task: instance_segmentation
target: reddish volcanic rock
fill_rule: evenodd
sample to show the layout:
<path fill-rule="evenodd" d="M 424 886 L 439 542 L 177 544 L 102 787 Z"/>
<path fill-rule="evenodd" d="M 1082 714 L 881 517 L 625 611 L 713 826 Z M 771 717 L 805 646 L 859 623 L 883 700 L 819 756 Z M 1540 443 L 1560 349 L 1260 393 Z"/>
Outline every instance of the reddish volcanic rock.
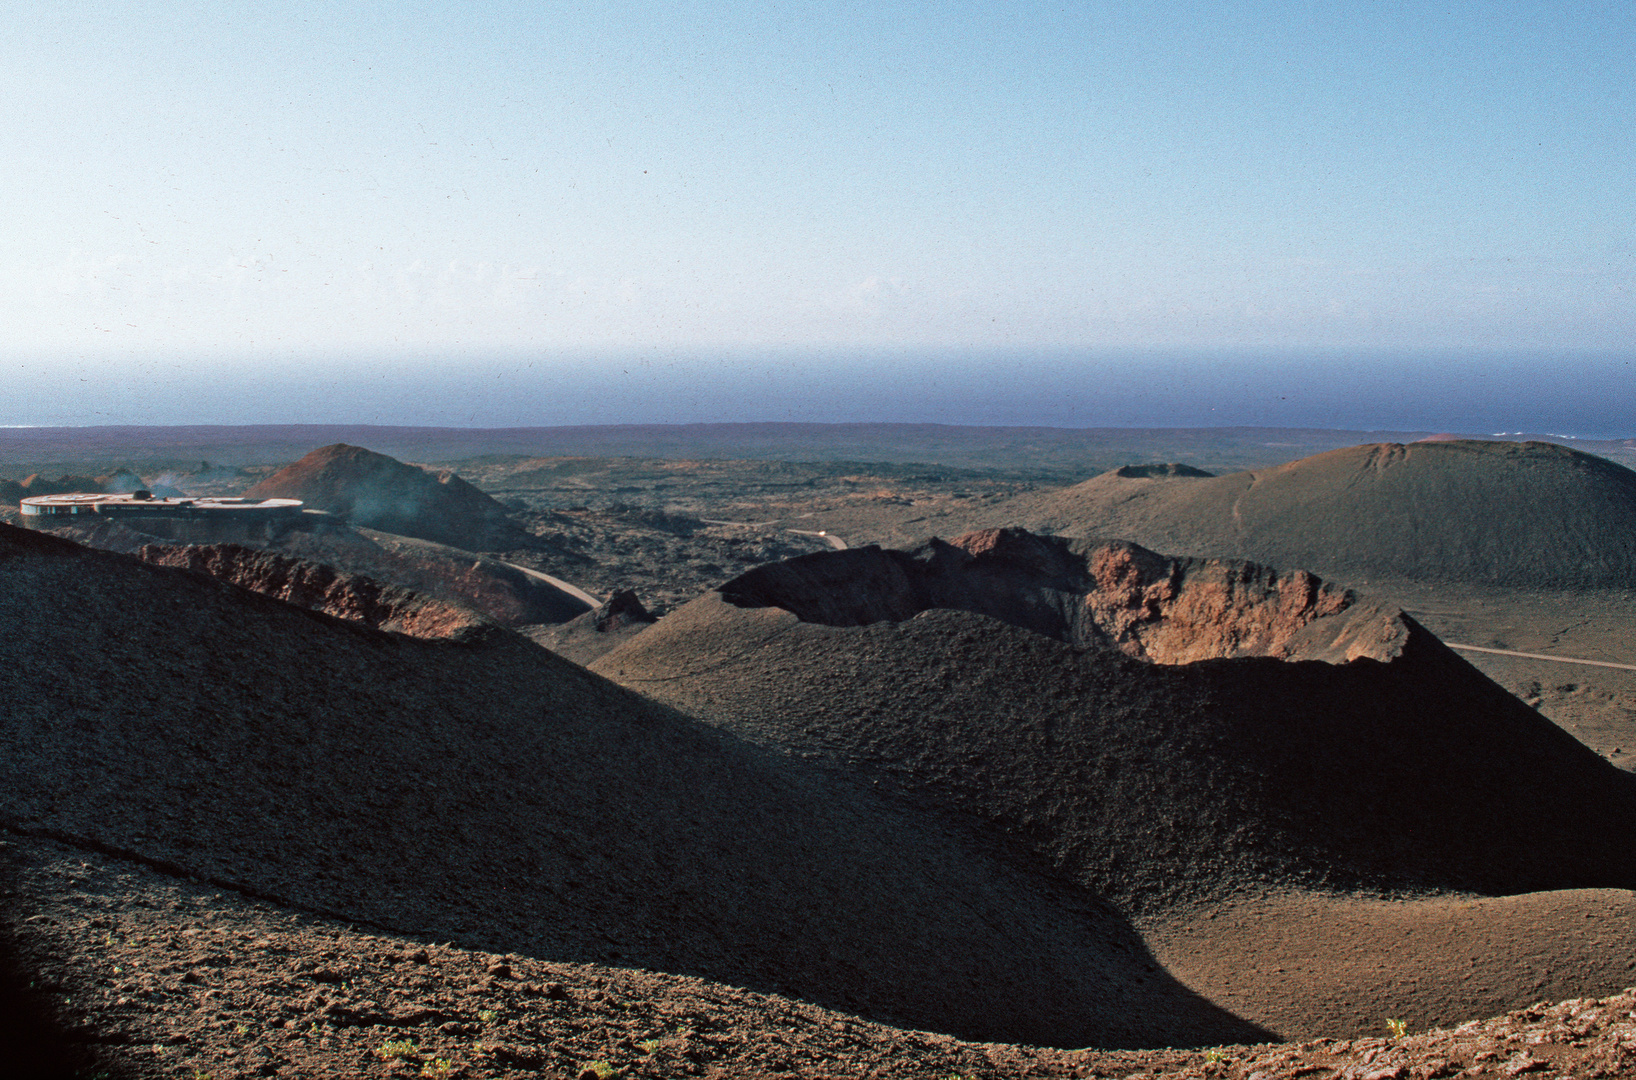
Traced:
<path fill-rule="evenodd" d="M 1094 619 L 1126 654 L 1160 663 L 1185 663 L 1206 658 L 1242 655 L 1291 656 L 1299 632 L 1318 618 L 1338 615 L 1354 602 L 1347 590 L 1334 588 L 1301 569 L 1282 575 L 1258 565 L 1214 560 L 1199 564 L 1158 556 L 1135 545 L 1109 544 L 1092 553 L 1089 569 L 1097 588 L 1087 592 L 1084 603 Z"/>
<path fill-rule="evenodd" d="M 320 564 L 232 544 L 184 546 L 144 545 L 137 554 L 144 562 L 193 570 L 298 606 L 380 629 L 422 638 L 467 638 L 492 624 L 477 613 L 363 576 L 344 573 Z"/>
<path fill-rule="evenodd" d="M 1356 607 L 1353 595 L 1300 570 L 1283 573 L 1248 562 L 1172 558 L 1121 540 L 1073 540 L 1035 535 L 1018 528 L 970 532 L 949 542 L 934 539 L 907 553 L 870 547 L 797 558 L 758 568 L 721 587 L 721 596 L 736 607 L 781 607 L 807 622 L 843 627 L 902 621 L 934 608 L 974 612 L 1078 646 L 1111 646 L 1132 657 L 1166 665 L 1211 658 L 1248 656 L 1345 661 L 1364 655 L 1388 660 L 1407 631 L 1372 607 Z M 1383 625 L 1397 628 L 1383 638 L 1377 631 Z"/>

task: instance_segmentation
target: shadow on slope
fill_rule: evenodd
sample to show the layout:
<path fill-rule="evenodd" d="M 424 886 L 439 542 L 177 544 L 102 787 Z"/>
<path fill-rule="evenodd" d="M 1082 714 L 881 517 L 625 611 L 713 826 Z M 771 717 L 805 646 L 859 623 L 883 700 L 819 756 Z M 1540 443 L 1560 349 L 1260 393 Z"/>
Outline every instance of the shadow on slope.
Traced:
<path fill-rule="evenodd" d="M 72 1080 L 97 1073 L 112 1080 L 117 1075 L 107 1069 L 106 1055 L 71 1036 L 53 1015 L 47 995 L 58 988 L 43 974 L 48 962 L 38 952 L 28 949 L 6 919 L 0 919 L 0 1059 L 6 1076 L 22 1080 Z M 0 894 L 14 911 L 18 893 L 10 851 L 0 850 Z M 8 847 L 8 843 L 0 842 L 0 849 Z"/>
<path fill-rule="evenodd" d="M 639 965 L 783 992 L 881 1019 L 974 1037 L 1059 1045 L 1129 1046 L 1250 1041 L 1266 1034 L 1202 1000 L 1159 971 L 1130 925 L 1098 898 L 1061 883 L 978 832 L 813 770 L 638 697 L 499 629 L 466 643 L 409 639 L 306 611 L 189 571 L 153 566 L 23 530 L 0 527 L 0 620 L 13 629 L 0 646 L 0 693 L 10 705 L 0 726 L 0 823 L 20 832 L 69 840 L 283 903 L 406 932 L 552 958 Z"/>
<path fill-rule="evenodd" d="M 1012 521 L 1065 535 L 1118 535 L 1149 546 L 1188 555 L 1234 557 L 1361 578 L 1393 577 L 1541 587 L 1636 587 L 1636 472 L 1603 458 L 1547 442 L 1454 441 L 1374 444 L 1335 450 L 1273 468 L 1213 477 L 1133 475 L 1118 469 L 1058 493 L 1021 498 L 1007 510 Z"/>
<path fill-rule="evenodd" d="M 1402 613 L 1363 605 L 1309 577 L 1238 564 L 1167 559 L 1122 542 L 1067 541 L 990 531 L 904 553 L 869 549 L 807 556 L 740 577 L 678 611 L 592 665 L 592 669 L 766 745 L 807 754 L 926 793 L 1000 826 L 1052 861 L 1068 877 L 1138 912 L 1248 889 L 1295 885 L 1382 890 L 1468 890 L 1496 893 L 1636 884 L 1636 783 L 1489 681 Z"/>

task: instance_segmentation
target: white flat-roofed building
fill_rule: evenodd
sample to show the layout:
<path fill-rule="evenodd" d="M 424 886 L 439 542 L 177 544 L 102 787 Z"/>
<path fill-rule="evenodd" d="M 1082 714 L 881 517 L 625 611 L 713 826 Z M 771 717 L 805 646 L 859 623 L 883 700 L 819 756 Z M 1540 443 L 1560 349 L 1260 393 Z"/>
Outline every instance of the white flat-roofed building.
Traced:
<path fill-rule="evenodd" d="M 238 497 L 156 498 L 145 490 L 126 494 L 76 493 L 30 497 L 20 500 L 20 511 L 25 516 L 71 516 L 83 514 L 97 514 L 115 517 L 159 517 L 192 518 L 224 516 L 234 519 L 290 517 L 301 512 L 302 501 L 293 499 L 247 499 Z"/>

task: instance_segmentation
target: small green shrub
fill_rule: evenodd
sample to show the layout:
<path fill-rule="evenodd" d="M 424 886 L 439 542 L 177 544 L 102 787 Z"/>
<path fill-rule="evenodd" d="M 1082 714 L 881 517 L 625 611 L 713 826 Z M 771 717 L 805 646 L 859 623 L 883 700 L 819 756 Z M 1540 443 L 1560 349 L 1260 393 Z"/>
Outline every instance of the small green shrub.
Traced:
<path fill-rule="evenodd" d="M 403 1040 L 389 1040 L 385 1042 L 378 1048 L 377 1053 L 383 1060 L 408 1060 L 413 1058 L 417 1055 L 418 1045 L 411 1040 L 405 1039 Z"/>
<path fill-rule="evenodd" d="M 1386 1024 L 1394 1038 L 1402 1038 L 1406 1035 L 1407 1029 L 1407 1024 L 1406 1020 L 1400 1019 L 1387 1019 Z"/>

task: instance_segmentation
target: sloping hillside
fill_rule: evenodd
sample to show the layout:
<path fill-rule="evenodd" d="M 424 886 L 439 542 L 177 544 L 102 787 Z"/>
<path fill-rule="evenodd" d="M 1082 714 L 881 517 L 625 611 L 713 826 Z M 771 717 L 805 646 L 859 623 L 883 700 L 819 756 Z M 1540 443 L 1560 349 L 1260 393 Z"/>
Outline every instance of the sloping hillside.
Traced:
<path fill-rule="evenodd" d="M 1151 547 L 1180 554 L 1242 558 L 1357 580 L 1391 578 L 1544 587 L 1636 587 L 1636 473 L 1608 460 L 1549 443 L 1456 440 L 1405 444 L 1373 444 L 1336 450 L 1274 468 L 1214 477 L 1106 473 L 1065 491 L 1018 500 L 1004 510 L 1015 523 L 1064 535 L 1120 536 Z"/>
<path fill-rule="evenodd" d="M 0 826 L 114 852 L 284 904 L 406 933 L 544 958 L 644 966 L 790 994 L 880 1019 L 964 1035 L 1059 1045 L 1195 1044 L 1253 1038 L 1258 1032 L 1156 972 L 1129 924 L 1095 897 L 1042 874 L 1021 851 L 856 784 L 833 778 L 640 698 L 499 628 L 459 643 L 401 637 L 292 606 L 188 570 L 155 566 L 29 531 L 0 526 L 0 701 Z"/>

